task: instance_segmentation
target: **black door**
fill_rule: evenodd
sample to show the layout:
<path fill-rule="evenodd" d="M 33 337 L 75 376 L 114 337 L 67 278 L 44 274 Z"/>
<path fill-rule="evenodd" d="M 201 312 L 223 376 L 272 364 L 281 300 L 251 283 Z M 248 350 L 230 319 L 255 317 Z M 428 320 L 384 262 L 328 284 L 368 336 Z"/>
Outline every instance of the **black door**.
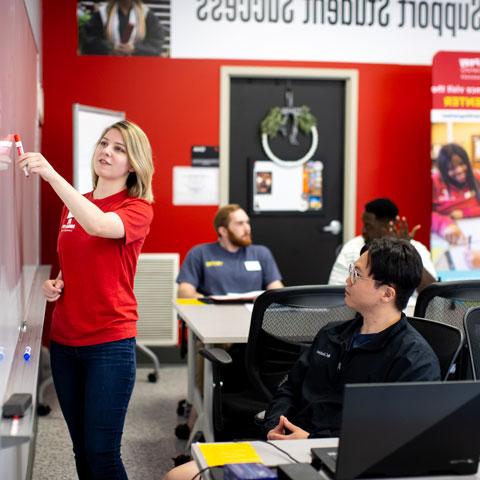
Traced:
<path fill-rule="evenodd" d="M 267 245 L 273 252 L 283 276 L 286 285 L 318 284 L 326 283 L 335 257 L 335 249 L 342 241 L 342 233 L 335 235 L 323 229 L 333 220 L 343 221 L 344 124 L 345 118 L 345 82 L 341 80 L 305 79 L 255 78 L 233 77 L 230 86 L 230 134 L 229 201 L 244 206 L 251 217 L 254 243 Z M 318 146 L 312 159 L 323 162 L 322 181 L 322 205 L 320 209 L 306 212 L 293 211 L 273 212 L 259 211 L 253 204 L 253 166 L 256 161 L 269 161 L 262 148 L 260 130 L 260 123 L 274 106 L 286 106 L 286 92 L 290 92 L 295 106 L 307 105 L 317 120 Z M 298 159 L 308 151 L 311 145 L 311 134 L 298 134 L 299 145 L 292 145 L 287 138 L 280 135 L 268 141 L 272 152 L 281 159 Z"/>

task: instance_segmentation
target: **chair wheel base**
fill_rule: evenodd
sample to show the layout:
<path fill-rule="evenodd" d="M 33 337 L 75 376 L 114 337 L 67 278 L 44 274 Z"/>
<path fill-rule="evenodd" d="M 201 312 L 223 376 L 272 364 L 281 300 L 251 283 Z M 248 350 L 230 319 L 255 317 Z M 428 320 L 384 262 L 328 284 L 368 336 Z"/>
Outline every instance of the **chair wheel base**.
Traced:
<path fill-rule="evenodd" d="M 188 439 L 190 435 L 190 427 L 185 423 L 181 424 L 180 424 L 175 427 L 175 436 L 179 439 L 184 440 L 188 440 Z"/>
<path fill-rule="evenodd" d="M 43 404 L 38 404 L 37 407 L 37 414 L 40 416 L 44 416 L 48 415 L 51 411 L 51 409 L 49 405 Z"/>
<path fill-rule="evenodd" d="M 151 383 L 156 383 L 158 378 L 156 374 L 157 373 L 149 373 L 148 376 L 148 381 Z"/>
<path fill-rule="evenodd" d="M 182 416 L 187 416 L 189 413 L 191 408 L 191 404 L 185 399 L 183 399 L 178 402 L 176 411 L 177 415 Z"/>
<path fill-rule="evenodd" d="M 174 463 L 175 467 L 186 463 L 192 460 L 192 458 L 190 455 L 184 454 L 180 454 L 175 457 L 172 458 L 172 459 Z"/>
<path fill-rule="evenodd" d="M 193 443 L 205 443 L 205 439 L 204 435 L 202 431 L 198 431 L 194 436 L 192 442 Z"/>

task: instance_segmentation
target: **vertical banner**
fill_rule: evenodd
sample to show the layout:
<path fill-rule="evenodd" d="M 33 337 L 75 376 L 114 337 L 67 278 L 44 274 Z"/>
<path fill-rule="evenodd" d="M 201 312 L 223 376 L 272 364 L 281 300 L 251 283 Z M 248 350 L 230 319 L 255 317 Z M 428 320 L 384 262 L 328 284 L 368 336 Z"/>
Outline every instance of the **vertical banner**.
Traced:
<path fill-rule="evenodd" d="M 431 245 L 432 256 L 439 276 L 443 281 L 461 279 L 480 278 L 480 52 L 440 52 L 434 56 L 432 70 L 431 152 L 432 164 L 432 212 Z"/>

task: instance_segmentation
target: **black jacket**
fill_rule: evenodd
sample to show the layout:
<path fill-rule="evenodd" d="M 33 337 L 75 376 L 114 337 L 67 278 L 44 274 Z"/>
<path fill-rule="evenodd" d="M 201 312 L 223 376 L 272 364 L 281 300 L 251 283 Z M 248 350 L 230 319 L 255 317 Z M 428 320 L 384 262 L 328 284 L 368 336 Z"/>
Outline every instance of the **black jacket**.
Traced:
<path fill-rule="evenodd" d="M 350 349 L 353 333 L 359 330 L 363 321 L 361 317 L 346 322 L 332 324 L 320 330 L 309 349 L 299 358 L 290 371 L 287 378 L 279 387 L 265 414 L 265 433 L 277 425 L 280 415 L 284 415 L 292 422 L 310 433 L 310 438 L 339 435 L 341 411 L 344 385 L 348 383 L 427 381 L 440 380 L 440 369 L 437 357 L 423 337 L 409 324 L 409 323 L 403 313 L 400 321 L 378 334 L 368 344 Z"/>

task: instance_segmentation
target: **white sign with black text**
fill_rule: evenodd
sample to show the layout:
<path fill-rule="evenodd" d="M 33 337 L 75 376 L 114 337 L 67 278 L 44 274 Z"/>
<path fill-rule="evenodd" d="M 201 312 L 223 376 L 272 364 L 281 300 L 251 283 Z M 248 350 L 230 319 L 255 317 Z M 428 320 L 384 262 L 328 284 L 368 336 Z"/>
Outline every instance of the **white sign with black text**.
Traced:
<path fill-rule="evenodd" d="M 480 37 L 480 0 L 196 0 L 172 1 L 171 10 L 171 56 L 179 58 L 209 58 L 322 61 L 430 65 L 435 53 L 440 50 L 457 51 L 471 51 L 478 48 Z"/>

